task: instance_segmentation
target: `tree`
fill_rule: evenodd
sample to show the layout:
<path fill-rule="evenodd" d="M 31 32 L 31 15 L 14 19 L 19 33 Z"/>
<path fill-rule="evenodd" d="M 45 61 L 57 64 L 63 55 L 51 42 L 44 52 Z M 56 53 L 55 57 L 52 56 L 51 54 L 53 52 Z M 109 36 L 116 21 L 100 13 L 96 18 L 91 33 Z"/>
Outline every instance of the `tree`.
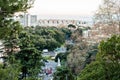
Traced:
<path fill-rule="evenodd" d="M 3 15 L 1 16 L 0 17 L 0 21 L 1 19 L 5 19 L 5 17 L 8 17 L 13 16 L 14 13 L 22 11 L 25 11 L 30 8 L 34 1 L 35 0 L 20 0 L 18 1 L 14 0 L 4 1 L 6 0 L 1 0 L 0 3 L 0 15 Z"/>
<path fill-rule="evenodd" d="M 98 26 L 101 31 L 102 29 L 102 33 L 109 35 L 107 34 L 119 34 L 120 32 L 120 1 L 118 0 L 103 0 L 103 3 L 98 10 L 95 15 L 95 23 L 98 25 L 100 26 Z"/>
<path fill-rule="evenodd" d="M 29 45 L 29 43 L 26 45 L 28 45 L 25 49 L 24 51 L 23 45 L 25 48 L 26 44 L 25 46 L 26 43 L 21 45 L 18 45 L 23 42 L 20 42 L 19 35 L 22 29 L 21 25 L 18 23 L 20 22 L 14 21 L 13 17 L 15 16 L 15 13 L 19 12 L 23 12 L 24 10 L 24 12 L 31 7 L 34 1 L 35 0 L 0 0 L 0 16 L 1 14 L 0 19 L 0 40 L 1 38 L 4 42 L 4 44 L 6 52 L 5 53 L 7 54 L 4 54 L 6 58 L 4 59 L 7 59 L 7 62 L 4 62 L 8 64 L 5 66 L 3 66 L 3 73 L 4 75 L 4 71 L 9 74 L 5 74 L 8 76 L 11 76 L 4 79 L 2 80 L 8 80 L 6 79 L 13 80 L 17 80 L 17 78 L 19 74 L 21 70 L 19 71 L 16 69 L 20 69 L 17 67 L 22 65 L 22 69 L 24 68 L 23 63 L 24 63 L 27 61 L 23 59 L 25 55 L 24 56 L 25 51 L 27 54 L 27 52 L 31 52 L 31 55 L 33 55 L 32 60 L 30 56 L 28 56 L 30 57 L 26 56 L 31 59 L 29 61 L 28 63 L 30 64 L 27 65 L 25 64 L 28 70 L 28 65 L 29 67 L 29 74 L 31 75 L 38 74 L 36 73 L 40 70 L 38 70 L 38 66 L 35 64 L 39 63 L 38 64 L 42 62 L 35 60 L 37 58 L 39 60 L 41 60 L 41 54 L 39 54 L 39 53 L 34 47 Z M 22 56 L 23 56 L 23 58 L 19 57 L 20 58 L 16 58 L 17 55 Z M 15 50 L 19 50 L 17 49 L 22 50 L 19 53 Z M 32 66 L 32 68 L 31 68 L 31 64 L 33 64 L 33 62 L 35 66 Z M 12 70 L 12 68 L 16 70 L 16 71 Z M 19 64 L 20 62 L 22 64 Z M 17 75 L 17 76 L 13 76 L 16 75 Z M 17 63 L 18 61 L 19 63 Z M 22 53 L 24 54 L 21 54 Z M 13 78 L 10 78 L 11 77 Z"/>
<path fill-rule="evenodd" d="M 11 55 L 17 52 L 16 50 L 18 49 L 19 51 L 19 38 L 18 37 L 20 33 L 22 30 L 22 29 L 21 25 L 17 22 L 10 22 L 10 24 L 8 23 L 9 24 L 8 27 L 4 27 L 2 29 L 4 28 L 5 30 L 4 32 L 4 30 L 0 32 L 2 33 L 1 36 L 2 40 L 3 38 L 4 49 L 5 47 L 5 53 L 3 54 Z M 6 35 L 3 35 L 3 31 L 5 34 Z"/>
<path fill-rule="evenodd" d="M 72 24 L 70 24 L 69 23 L 68 28 L 76 28 L 76 26 Z"/>
<path fill-rule="evenodd" d="M 98 44 L 92 44 L 94 45 L 89 45 L 89 47 L 87 51 L 88 56 L 86 58 L 85 65 L 88 64 L 89 64 L 93 61 L 95 61 L 96 57 L 97 52 L 98 54 Z"/>
<path fill-rule="evenodd" d="M 30 28 L 26 30 L 30 33 L 32 33 L 33 36 L 34 34 L 34 39 L 35 39 L 34 43 L 36 48 L 42 51 L 44 49 L 53 50 L 58 47 L 60 47 L 63 43 L 64 45 L 65 39 L 65 33 L 60 30 L 60 29 L 52 27 L 52 28 L 39 27 L 37 25 L 37 27 L 32 29 Z"/>
<path fill-rule="evenodd" d="M 67 57 L 69 53 L 70 52 L 65 52 L 67 53 L 61 53 L 57 54 L 55 58 L 55 62 L 58 62 L 58 57 L 60 59 L 61 63 L 61 64 L 65 66 L 67 63 Z"/>
<path fill-rule="evenodd" d="M 20 28 L 22 27 L 20 25 L 19 22 L 15 21 L 12 19 L 15 15 L 13 15 L 17 12 L 25 11 L 29 8 L 30 8 L 34 1 L 35 0 L 18 0 L 20 1 L 14 0 L 7 0 L 9 1 L 4 0 L 0 0 L 0 16 L 1 14 L 0 19 L 0 39 L 6 40 L 10 42 L 11 42 L 10 39 L 13 41 L 15 40 L 13 39 L 17 39 L 18 35 L 21 30 Z"/>
<path fill-rule="evenodd" d="M 55 30 L 55 35 L 54 36 L 55 40 L 61 44 L 63 44 L 65 41 L 65 34 L 63 32 L 59 30 Z"/>
<path fill-rule="evenodd" d="M 0 80 L 18 80 L 19 79 L 19 75 L 18 77 L 20 71 L 19 70 L 18 66 L 19 67 L 21 66 L 13 65 L 15 66 L 11 65 L 10 65 L 4 69 L 3 66 L 5 65 L 1 64 L 0 65 Z"/>
<path fill-rule="evenodd" d="M 86 68 L 82 70 L 78 78 L 76 79 L 79 80 L 106 80 L 105 77 L 105 73 L 104 75 L 105 71 L 102 64 L 98 61 L 94 62 L 93 62 L 85 67 Z"/>
<path fill-rule="evenodd" d="M 61 44 L 56 41 L 57 40 L 51 39 L 47 39 L 46 42 L 47 44 L 45 48 L 51 50 L 51 51 L 58 47 L 60 47 Z"/>
<path fill-rule="evenodd" d="M 4 44 L 6 51 L 7 55 L 10 54 L 8 55 L 15 53 L 14 50 L 17 46 L 18 48 L 18 41 L 19 43 L 18 36 L 21 30 L 21 26 L 20 26 L 19 22 L 15 21 L 12 19 L 15 13 L 18 12 L 25 11 L 29 8 L 30 8 L 34 1 L 35 0 L 18 0 L 20 1 L 14 0 L 6 0 L 8 1 L 4 0 L 0 0 L 0 16 L 1 14 L 0 19 L 0 39 L 1 39 L 3 40 L 5 44 Z"/>
<path fill-rule="evenodd" d="M 23 79 L 24 78 L 26 78 L 28 74 L 28 77 L 30 77 L 34 79 L 37 79 L 38 73 L 42 72 L 41 71 L 41 66 L 43 66 L 43 64 L 42 59 L 43 59 L 41 55 L 41 52 L 37 50 L 34 46 L 32 39 L 33 38 L 32 35 L 29 34 L 28 36 L 28 33 L 24 32 L 20 34 L 19 39 L 20 37 L 20 41 L 21 45 L 20 43 L 20 49 L 21 49 L 19 53 L 16 54 L 16 60 L 19 60 L 21 65 L 21 70 Z"/>
<path fill-rule="evenodd" d="M 112 36 L 112 37 L 107 39 L 106 41 L 102 41 L 99 46 L 99 51 L 97 55 L 98 60 L 102 61 L 100 62 L 104 61 L 104 65 L 103 63 L 106 75 L 107 80 L 108 79 L 112 79 L 115 80 L 120 78 L 119 73 L 120 75 L 119 69 L 120 71 L 120 35 L 116 35 Z"/>
<path fill-rule="evenodd" d="M 65 37 L 66 39 L 70 39 L 72 32 L 70 29 L 66 28 L 60 28 L 60 29 L 64 34 L 65 32 Z"/>
<path fill-rule="evenodd" d="M 71 38 L 74 42 L 81 42 L 83 40 L 82 37 L 83 33 L 82 35 L 83 32 L 82 29 L 79 28 L 77 29 L 72 33 Z"/>
<path fill-rule="evenodd" d="M 83 69 L 85 61 L 86 61 L 86 56 L 89 55 L 85 52 L 87 52 L 86 49 L 82 50 L 81 51 L 77 45 L 76 47 L 72 47 L 74 48 L 72 49 L 67 57 L 67 63 L 72 72 L 72 73 L 76 75 L 77 74 Z"/>
<path fill-rule="evenodd" d="M 77 74 L 83 69 L 85 64 L 86 58 L 88 54 L 87 53 L 88 46 L 86 41 L 83 39 L 82 34 L 82 29 L 78 28 L 80 29 L 76 29 L 72 34 L 71 37 L 74 42 L 73 47 L 70 49 L 69 50 L 70 53 L 67 57 L 67 61 L 68 65 L 71 69 L 72 73 Z"/>
<path fill-rule="evenodd" d="M 110 61 L 114 63 L 114 62 L 119 63 L 120 57 L 120 51 L 119 53 L 120 49 L 120 35 L 116 35 L 112 36 L 112 37 L 107 39 L 107 41 L 102 41 L 99 46 L 99 51 L 98 55 L 102 57 L 105 61 Z"/>
<path fill-rule="evenodd" d="M 73 74 L 72 73 L 69 68 L 65 67 L 58 67 L 56 71 L 53 76 L 54 76 L 53 80 L 74 80 L 75 78 Z M 64 74 L 63 75 L 63 73 L 64 73 Z"/>
<path fill-rule="evenodd" d="M 3 32 L 5 35 L 4 31 L 6 31 L 6 29 L 10 27 L 11 26 L 9 26 L 12 21 L 13 23 L 12 18 L 16 12 L 26 11 L 26 10 L 30 8 L 34 1 L 35 0 L 18 0 L 20 1 L 14 0 L 10 0 L 8 1 L 4 0 L 0 0 L 0 16 L 1 14 L 0 19 L 0 30 L 2 29 L 2 32 L 1 30 L 0 32 L 2 33 Z"/>
<path fill-rule="evenodd" d="M 99 46 L 99 49 L 97 54 L 96 61 L 91 63 L 83 69 L 78 78 L 78 80 L 116 80 L 120 79 L 120 74 L 119 76 L 120 72 L 120 35 L 116 35 L 112 36 L 113 37 L 107 39 L 106 41 L 102 41 Z"/>

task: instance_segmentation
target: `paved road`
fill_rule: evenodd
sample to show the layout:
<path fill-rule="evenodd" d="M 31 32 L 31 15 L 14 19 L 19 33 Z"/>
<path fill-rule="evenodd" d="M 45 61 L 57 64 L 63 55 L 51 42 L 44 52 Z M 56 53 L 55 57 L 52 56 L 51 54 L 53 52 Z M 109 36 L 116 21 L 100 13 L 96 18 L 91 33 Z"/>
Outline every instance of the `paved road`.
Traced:
<path fill-rule="evenodd" d="M 52 80 L 52 76 L 53 78 L 52 74 L 55 72 L 57 65 L 57 63 L 53 61 L 49 61 L 45 63 L 45 65 L 44 69 L 48 69 L 52 68 L 52 73 L 48 75 L 47 76 L 45 73 L 44 78 L 43 80 Z"/>

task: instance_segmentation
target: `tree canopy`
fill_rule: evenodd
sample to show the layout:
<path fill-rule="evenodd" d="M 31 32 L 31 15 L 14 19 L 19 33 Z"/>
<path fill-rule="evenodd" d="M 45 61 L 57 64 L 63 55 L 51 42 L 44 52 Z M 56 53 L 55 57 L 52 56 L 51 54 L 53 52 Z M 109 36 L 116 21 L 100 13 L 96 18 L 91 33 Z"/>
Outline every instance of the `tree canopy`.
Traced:
<path fill-rule="evenodd" d="M 34 1 L 35 0 L 0 0 L 0 39 L 7 36 L 10 36 L 11 29 L 14 27 L 15 30 L 20 30 L 18 28 L 20 27 L 19 24 L 20 26 L 19 22 L 13 20 L 13 18 L 15 15 L 15 13 L 20 12 L 21 12 L 25 11 L 31 7 Z M 12 32 L 15 34 L 17 33 Z"/>
<path fill-rule="evenodd" d="M 120 79 L 120 74 L 119 76 L 120 72 L 120 35 L 116 35 L 112 36 L 113 37 L 107 39 L 107 40 L 101 42 L 99 46 L 98 55 L 97 53 L 96 61 L 93 62 L 88 65 L 83 69 L 78 78 L 78 80 L 116 80 Z"/>
<path fill-rule="evenodd" d="M 110 34 L 116 34 L 120 33 L 120 1 L 118 0 L 103 0 L 103 4 L 101 5 L 100 6 L 95 15 L 95 22 L 98 26 L 99 24 L 99 29 L 101 26 L 101 29 L 106 29 L 105 33 Z"/>
<path fill-rule="evenodd" d="M 1 17 L 0 15 L 0 20 L 3 19 L 5 19 L 5 17 L 9 17 L 15 15 L 13 14 L 17 12 L 21 12 L 25 11 L 31 7 L 34 1 L 35 0 L 0 0 L 0 13 Z"/>
<path fill-rule="evenodd" d="M 64 45 L 65 40 L 65 36 L 66 38 L 65 34 L 61 29 L 52 27 L 48 28 L 42 27 L 35 27 L 37 28 L 29 29 L 31 28 L 27 29 L 28 32 L 33 35 L 34 43 L 36 48 L 42 51 L 44 49 L 53 50 L 58 47 L 60 47 L 63 43 Z"/>
<path fill-rule="evenodd" d="M 56 72 L 55 72 L 53 76 L 54 76 L 53 80 L 74 80 L 75 78 L 70 69 L 66 67 L 58 67 Z"/>

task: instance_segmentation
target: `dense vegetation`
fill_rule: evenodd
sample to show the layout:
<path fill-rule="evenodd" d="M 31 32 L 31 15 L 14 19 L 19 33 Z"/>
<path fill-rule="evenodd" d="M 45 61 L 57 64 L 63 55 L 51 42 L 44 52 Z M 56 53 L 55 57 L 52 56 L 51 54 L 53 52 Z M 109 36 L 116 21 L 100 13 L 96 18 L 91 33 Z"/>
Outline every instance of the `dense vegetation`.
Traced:
<path fill-rule="evenodd" d="M 119 4 L 115 3 L 120 0 L 104 0 L 104 5 L 100 9 L 96 15 L 96 19 L 101 22 L 97 22 L 99 23 L 106 24 L 108 25 L 105 27 L 108 32 L 104 31 L 107 35 L 112 34 L 117 34 L 105 40 L 104 40 L 97 44 L 88 45 L 88 43 L 83 37 L 83 30 L 86 30 L 90 28 L 85 29 L 81 29 L 81 28 L 76 29 L 76 26 L 72 24 L 68 25 L 69 29 L 65 28 L 45 27 L 36 26 L 35 28 L 33 27 L 29 27 L 23 28 L 20 24 L 19 22 L 13 20 L 12 18 L 16 12 L 20 12 L 25 11 L 29 8 L 30 8 L 34 1 L 34 0 L 4 0 L 0 0 L 0 38 L 3 42 L 4 47 L 5 51 L 3 54 L 2 58 L 4 63 L 0 63 L 0 80 L 19 80 L 23 79 L 28 80 L 38 80 L 38 74 L 41 73 L 41 66 L 45 65 L 44 64 L 43 61 L 43 57 L 41 56 L 42 52 L 40 52 L 44 49 L 48 49 L 50 51 L 54 50 L 55 48 L 59 47 L 64 44 L 67 48 L 68 52 L 64 54 L 61 53 L 56 56 L 55 61 L 59 58 L 61 59 L 62 66 L 57 68 L 56 71 L 53 76 L 54 76 L 54 80 L 75 80 L 77 75 L 77 80 L 116 80 L 120 79 L 120 36 L 117 32 L 120 31 L 120 24 L 119 13 L 120 13 L 119 8 Z M 65 44 L 65 40 L 72 40 L 74 44 Z M 116 24 L 119 28 L 115 29 Z M 114 19 L 112 18 L 117 17 Z M 115 30 L 119 29 L 118 31 Z M 110 27 L 112 28 L 107 28 Z M 69 30 L 72 29 L 74 30 Z"/>
<path fill-rule="evenodd" d="M 69 68 L 65 67 L 58 67 L 56 72 L 55 72 L 53 76 L 54 76 L 53 80 L 74 80 L 75 79 L 74 76 Z"/>
<path fill-rule="evenodd" d="M 34 40 L 35 48 L 36 46 L 38 50 L 41 50 L 46 49 L 50 50 L 50 51 L 55 49 L 55 48 L 59 47 L 63 44 L 65 43 L 65 39 L 67 34 L 66 34 L 65 30 L 53 27 L 45 28 L 47 27 L 42 27 L 36 26 L 38 27 L 32 28 L 26 30 L 35 37 L 32 37 L 36 40 Z"/>
<path fill-rule="evenodd" d="M 86 68 L 81 71 L 83 72 L 81 72 L 79 77 L 78 80 L 116 80 L 120 79 L 120 65 L 119 61 L 120 57 L 120 35 L 115 35 L 117 36 L 113 36 L 105 41 L 103 41 L 100 43 L 98 52 L 97 57 L 95 62 L 93 62 L 85 67 Z"/>

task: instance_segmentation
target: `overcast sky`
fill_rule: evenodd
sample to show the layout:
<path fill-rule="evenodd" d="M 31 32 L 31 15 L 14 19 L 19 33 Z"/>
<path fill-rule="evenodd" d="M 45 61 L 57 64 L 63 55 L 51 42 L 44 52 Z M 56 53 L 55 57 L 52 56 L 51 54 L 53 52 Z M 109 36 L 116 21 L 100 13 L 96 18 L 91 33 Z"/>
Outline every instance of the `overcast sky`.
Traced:
<path fill-rule="evenodd" d="M 27 11 L 32 14 L 43 15 L 74 15 L 72 16 L 76 15 L 83 16 L 93 15 L 96 9 L 97 10 L 99 6 L 99 5 L 101 2 L 101 0 L 36 0 L 33 6 L 34 7 Z"/>

